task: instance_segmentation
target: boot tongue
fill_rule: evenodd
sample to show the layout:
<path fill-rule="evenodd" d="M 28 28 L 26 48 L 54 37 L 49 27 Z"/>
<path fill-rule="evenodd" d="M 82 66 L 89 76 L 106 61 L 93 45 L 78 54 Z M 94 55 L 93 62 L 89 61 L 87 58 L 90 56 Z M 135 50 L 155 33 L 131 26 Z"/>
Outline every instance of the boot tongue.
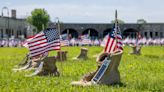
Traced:
<path fill-rule="evenodd" d="M 26 75 L 26 77 L 31 77 L 38 74 L 42 69 L 43 67 L 43 62 L 41 62 L 39 66 L 34 73 L 30 74 L 31 75 Z"/>

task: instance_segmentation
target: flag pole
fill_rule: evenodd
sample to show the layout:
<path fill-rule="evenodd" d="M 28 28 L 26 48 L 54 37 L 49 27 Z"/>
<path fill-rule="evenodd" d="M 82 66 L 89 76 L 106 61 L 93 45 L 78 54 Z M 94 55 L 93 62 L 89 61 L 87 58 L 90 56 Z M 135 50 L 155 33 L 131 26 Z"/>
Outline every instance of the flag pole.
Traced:
<path fill-rule="evenodd" d="M 117 14 L 117 10 L 115 10 L 115 28 L 117 28 L 118 23 Z"/>
<path fill-rule="evenodd" d="M 60 26 L 60 22 L 58 17 L 56 17 L 57 21 L 57 28 L 59 32 L 59 37 L 61 35 Z M 62 75 L 63 66 L 61 61 L 61 71 L 60 71 Z M 61 48 L 59 51 L 60 55 L 61 53 Z M 62 58 L 61 54 L 60 57 L 61 58 Z M 59 38 L 59 40 L 60 40 L 60 39 Z M 60 44 L 61 46 L 61 43 Z"/>
<path fill-rule="evenodd" d="M 118 37 L 117 39 L 118 31 L 118 22 L 117 15 L 118 17 L 117 12 L 117 10 L 115 10 L 115 31 L 116 29 L 115 36 L 116 42 L 118 42 Z"/>
<path fill-rule="evenodd" d="M 69 38 L 69 29 L 67 29 L 67 41 Z"/>
<path fill-rule="evenodd" d="M 117 10 L 115 10 L 115 21 L 114 25 L 115 29 L 115 34 L 116 40 L 117 42 L 117 36 L 116 38 L 117 32 L 117 24 L 118 26 L 117 22 L 118 24 L 117 17 Z"/>
<path fill-rule="evenodd" d="M 90 29 L 88 32 L 88 36 L 90 37 Z"/>
<path fill-rule="evenodd" d="M 59 19 L 58 17 L 57 26 L 59 33 L 59 35 L 61 35 L 60 28 L 60 24 Z"/>

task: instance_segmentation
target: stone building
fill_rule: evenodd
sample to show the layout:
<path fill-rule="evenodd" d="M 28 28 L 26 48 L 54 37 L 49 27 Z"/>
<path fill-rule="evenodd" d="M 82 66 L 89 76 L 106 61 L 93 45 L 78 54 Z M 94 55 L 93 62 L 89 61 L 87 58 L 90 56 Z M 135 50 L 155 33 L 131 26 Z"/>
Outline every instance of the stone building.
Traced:
<path fill-rule="evenodd" d="M 60 25 L 60 29 L 61 31 L 60 32 L 61 34 L 68 33 L 72 35 L 72 37 L 79 37 L 77 36 L 85 34 L 90 33 L 90 36 L 94 38 L 101 38 L 108 34 L 111 30 L 113 26 L 113 24 L 109 24 L 105 23 L 107 24 L 99 23 L 61 23 Z M 164 38 L 164 23 L 148 23 L 144 24 L 130 23 L 126 23 L 124 24 L 120 24 L 119 26 L 124 38 L 126 37 L 135 38 L 137 37 L 137 32 L 139 32 L 140 33 L 142 37 L 149 38 L 154 38 L 152 39 L 159 38 Z"/>
<path fill-rule="evenodd" d="M 57 26 L 60 27 L 60 33 L 63 34 L 68 33 L 72 35 L 70 36 L 77 38 L 78 36 L 90 33 L 90 35 L 93 39 L 97 38 L 101 38 L 108 34 L 111 30 L 113 26 L 113 24 L 109 23 L 61 23 Z M 19 38 L 25 38 L 34 34 L 32 30 L 36 30 L 36 28 L 28 23 L 27 23 L 25 19 L 17 19 L 16 16 L 16 11 L 14 10 L 12 10 L 12 17 L 4 17 L 0 16 L 0 39 L 3 38 L 8 38 L 12 37 Z M 126 37 L 135 38 L 137 37 L 137 32 L 140 32 L 142 36 L 143 37 L 156 39 L 154 38 L 164 38 L 164 23 L 148 23 L 144 24 L 130 23 L 124 23 L 126 24 L 121 24 L 119 25 L 124 38 Z M 55 26 L 54 23 L 51 23 L 48 25 Z"/>
<path fill-rule="evenodd" d="M 68 33 L 72 35 L 72 37 L 76 37 L 76 38 L 81 35 L 86 34 L 90 32 L 90 36 L 94 38 L 101 38 L 103 37 L 110 32 L 113 26 L 113 24 L 92 23 L 91 23 L 60 23 L 60 32 L 61 34 Z M 0 38 L 9 38 L 13 36 L 16 38 L 20 38 L 24 37 L 25 38 L 29 36 L 33 35 L 33 30 L 35 30 L 35 27 L 27 23 L 25 19 L 20 19 L 4 17 L 0 16 Z M 151 38 L 164 38 L 164 23 L 149 23 L 145 24 L 129 23 L 124 23 L 126 24 L 121 24 L 119 25 L 124 38 L 125 37 L 136 38 L 137 34 L 137 32 L 139 32 L 141 33 L 142 37 Z"/>
<path fill-rule="evenodd" d="M 27 23 L 25 19 L 18 19 L 14 17 L 4 17 L 0 16 L 0 38 L 8 38 L 12 37 L 17 38 L 26 38 L 28 36 L 33 35 L 33 31 L 32 30 L 36 29 L 31 25 Z"/>

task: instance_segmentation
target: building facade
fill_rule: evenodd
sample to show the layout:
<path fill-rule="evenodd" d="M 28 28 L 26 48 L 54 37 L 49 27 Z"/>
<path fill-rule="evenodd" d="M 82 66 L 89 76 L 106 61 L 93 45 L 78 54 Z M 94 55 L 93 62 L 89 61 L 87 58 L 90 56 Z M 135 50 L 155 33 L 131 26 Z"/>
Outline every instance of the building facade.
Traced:
<path fill-rule="evenodd" d="M 28 36 L 33 35 L 33 31 L 35 28 L 31 25 L 28 23 L 27 23 L 25 19 L 19 19 L 12 17 L 4 17 L 0 16 L 0 39 L 5 38 L 12 38 L 10 37 L 19 38 L 26 38 Z"/>
<path fill-rule="evenodd" d="M 61 34 L 68 33 L 72 35 L 72 37 L 79 37 L 77 36 L 82 35 L 90 33 L 90 36 L 94 38 L 101 38 L 108 34 L 111 30 L 113 26 L 113 24 L 107 24 L 97 23 L 99 24 L 91 23 L 61 23 L 60 26 L 60 30 L 61 30 L 60 32 Z M 136 38 L 137 36 L 138 31 L 140 33 L 142 37 L 149 38 L 154 38 L 152 39 L 159 38 L 164 38 L 164 23 L 148 23 L 144 24 L 130 23 L 126 23 L 124 24 L 120 24 L 119 26 L 124 38 L 128 37 L 131 38 Z"/>
<path fill-rule="evenodd" d="M 67 33 L 71 35 L 73 37 L 77 38 L 78 36 L 90 33 L 90 36 L 93 38 L 102 38 L 110 32 L 113 26 L 113 24 L 93 23 L 59 23 L 58 27 L 60 27 L 60 33 L 63 34 Z M 11 17 L 12 18 L 6 17 L 4 17 L 0 16 L 0 39 L 5 38 L 15 37 L 16 38 L 25 38 L 29 36 L 34 35 L 33 30 L 36 30 L 36 28 L 31 25 L 24 19 L 19 19 Z M 124 39 L 125 37 L 136 38 L 137 36 L 137 32 L 138 32 L 143 36 L 141 37 L 150 38 L 164 38 L 164 23 L 148 23 L 144 24 L 130 23 L 126 23 L 124 24 L 120 24 L 119 26 L 123 35 Z M 53 25 L 55 26 L 53 22 L 51 25 Z"/>

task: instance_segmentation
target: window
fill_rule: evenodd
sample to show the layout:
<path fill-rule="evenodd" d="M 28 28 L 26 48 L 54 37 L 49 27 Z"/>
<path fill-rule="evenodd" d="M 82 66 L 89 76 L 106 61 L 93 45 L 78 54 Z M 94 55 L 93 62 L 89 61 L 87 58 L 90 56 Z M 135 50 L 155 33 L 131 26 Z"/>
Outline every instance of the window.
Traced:
<path fill-rule="evenodd" d="M 163 32 L 160 32 L 160 38 L 163 38 Z"/>
<path fill-rule="evenodd" d="M 155 32 L 155 36 L 158 37 L 158 32 Z"/>
<path fill-rule="evenodd" d="M 153 35 L 153 32 L 150 32 L 150 36 L 152 39 Z"/>
<path fill-rule="evenodd" d="M 3 29 L 1 29 L 0 36 L 2 39 L 3 37 Z"/>
<path fill-rule="evenodd" d="M 147 32 L 144 33 L 144 34 L 147 39 Z"/>
<path fill-rule="evenodd" d="M 21 36 L 21 31 L 19 30 L 17 30 L 17 36 L 19 39 L 20 34 Z"/>
<path fill-rule="evenodd" d="M 14 30 L 12 28 L 11 35 L 14 35 Z"/>

